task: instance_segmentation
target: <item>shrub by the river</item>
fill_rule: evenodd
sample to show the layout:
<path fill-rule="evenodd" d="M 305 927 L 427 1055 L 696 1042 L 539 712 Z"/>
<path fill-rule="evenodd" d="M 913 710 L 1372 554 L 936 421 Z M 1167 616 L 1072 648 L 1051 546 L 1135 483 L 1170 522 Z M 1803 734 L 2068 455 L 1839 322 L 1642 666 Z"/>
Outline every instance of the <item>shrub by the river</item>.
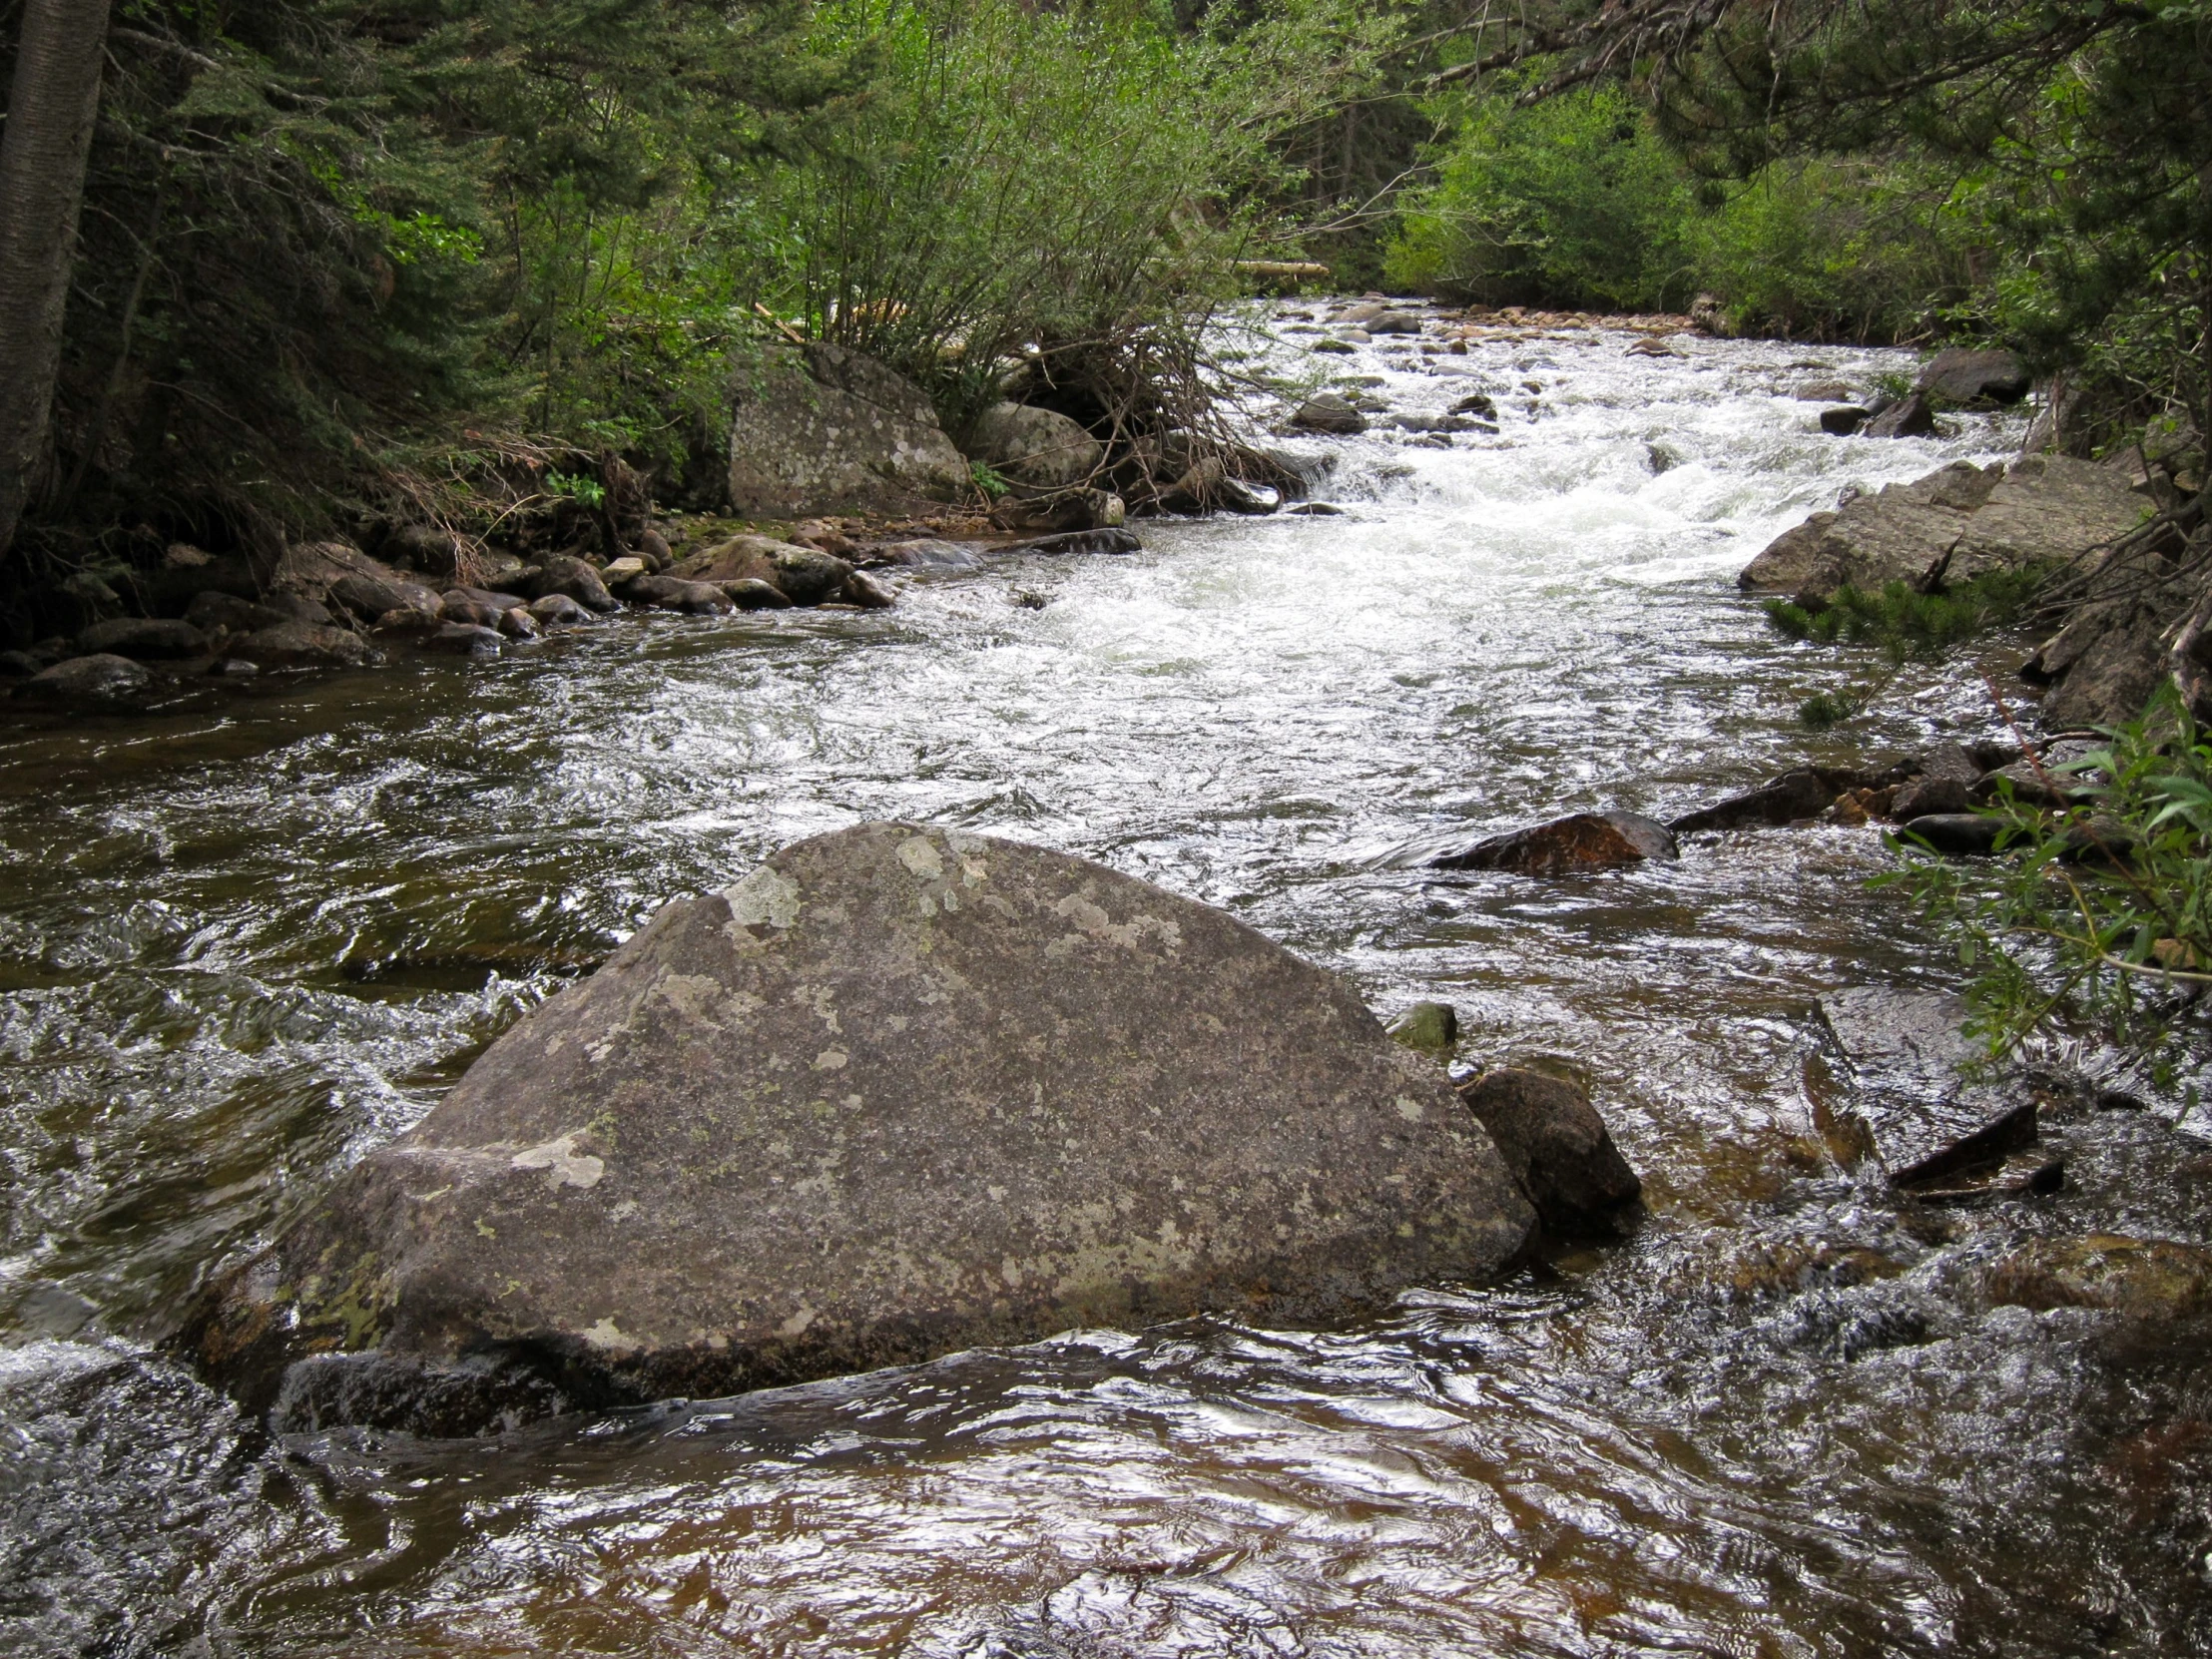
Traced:
<path fill-rule="evenodd" d="M 2004 824 L 1995 865 L 1928 856 L 1907 836 L 1897 842 L 1906 862 L 1877 883 L 1902 886 L 1949 936 L 1970 973 L 1976 1028 L 2000 1051 L 2041 1027 L 2092 1026 L 2123 1042 L 2162 1079 L 2190 1049 L 2208 1041 L 2206 988 L 2212 985 L 2212 745 L 2168 691 L 2159 694 L 2144 717 L 2117 729 L 2102 748 L 2051 770 L 2048 782 L 2078 799 L 2061 808 L 2037 807 L 2006 789 L 1986 811 Z"/>

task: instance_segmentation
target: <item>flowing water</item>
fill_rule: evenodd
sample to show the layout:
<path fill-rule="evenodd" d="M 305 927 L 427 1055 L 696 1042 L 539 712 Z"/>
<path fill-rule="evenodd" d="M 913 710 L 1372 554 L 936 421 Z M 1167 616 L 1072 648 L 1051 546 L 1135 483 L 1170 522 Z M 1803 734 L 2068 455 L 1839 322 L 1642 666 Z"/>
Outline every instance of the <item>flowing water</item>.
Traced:
<path fill-rule="evenodd" d="M 1927 442 L 1824 438 L 1796 385 L 1906 366 L 1892 353 L 1705 341 L 1654 359 L 1594 331 L 1428 358 L 1395 341 L 1330 360 L 1398 410 L 1437 411 L 1474 388 L 1498 393 L 1505 430 L 1433 443 L 1386 431 L 1326 444 L 1344 516 L 1149 524 L 1137 557 L 1015 562 L 908 583 L 892 612 L 628 620 L 476 667 L 424 662 L 135 718 L 0 725 L 0 1647 L 23 1653 L 1071 1655 L 2181 1654 L 2212 1650 L 2212 1417 L 2200 1343 L 2079 1311 L 1986 1310 L 1971 1291 L 1982 1264 L 2025 1234 L 2109 1229 L 2212 1242 L 2212 1165 L 2187 1124 L 2135 1113 L 2051 1125 L 2074 1179 L 2059 1199 L 1943 1214 L 1901 1205 L 1833 1159 L 1810 1125 L 1811 1002 L 1842 984 L 1948 984 L 1956 965 L 1865 880 L 1888 862 L 1872 831 L 1833 827 L 1692 839 L 1680 863 L 1562 881 L 1422 871 L 1426 852 L 1576 807 L 1679 811 L 1802 759 L 1996 729 L 1970 674 L 1907 671 L 1859 722 L 1816 740 L 1794 720 L 1802 698 L 1880 679 L 1870 659 L 1780 641 L 1730 578 L 1768 536 L 1842 492 L 2008 448 L 2017 423 L 1982 417 Z M 1222 906 L 1352 979 L 1381 1012 L 1436 996 L 1461 1009 L 1467 1062 L 1519 1057 L 1578 1068 L 1648 1186 L 1650 1219 L 1629 1243 L 1556 1255 L 1494 1288 L 1428 1287 L 1371 1326 L 1312 1335 L 1202 1323 L 1131 1335 L 1093 1332 L 821 1385 L 581 1419 L 466 1444 L 339 1434 L 272 1443 L 148 1344 L 197 1277 L 430 1107 L 485 1042 L 678 895 L 721 883 L 793 837 L 885 816 L 969 827 L 1073 849 Z"/>

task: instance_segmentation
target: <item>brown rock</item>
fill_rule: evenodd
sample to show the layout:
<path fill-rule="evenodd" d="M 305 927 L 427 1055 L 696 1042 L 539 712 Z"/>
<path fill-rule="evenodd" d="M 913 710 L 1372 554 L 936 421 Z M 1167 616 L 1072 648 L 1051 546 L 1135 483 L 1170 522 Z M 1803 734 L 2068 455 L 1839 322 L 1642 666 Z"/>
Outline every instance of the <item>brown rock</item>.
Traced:
<path fill-rule="evenodd" d="M 1481 1125 L 1459 1107 L 1441 1070 L 1391 1043 L 1350 989 L 1227 915 L 1073 856 L 968 834 L 876 823 L 795 844 L 726 890 L 671 903 L 598 971 L 523 1016 L 412 1132 L 358 1162 L 263 1256 L 224 1279 L 187 1319 L 180 1344 L 210 1372 L 286 1428 L 347 1418 L 451 1433 L 564 1405 L 731 1392 L 1100 1325 L 1127 1328 L 1213 1310 L 1274 1324 L 1334 1323 L 1377 1306 L 1404 1286 L 1487 1275 L 1520 1249 L 1532 1220 Z"/>
<path fill-rule="evenodd" d="M 1860 786 L 1863 780 L 1857 773 L 1835 769 L 1805 768 L 1788 772 L 1760 787 L 1671 820 L 1666 828 L 1675 833 L 1787 826 L 1816 818 L 1842 793 Z"/>
<path fill-rule="evenodd" d="M 526 584 L 530 600 L 541 599 L 551 594 L 563 594 L 595 612 L 605 613 L 619 609 L 619 604 L 608 591 L 596 570 L 582 559 L 571 555 L 556 554 L 545 558 L 537 576 Z"/>
<path fill-rule="evenodd" d="M 1627 1212 L 1641 1197 L 1640 1181 L 1614 1144 L 1603 1121 L 1581 1089 L 1561 1079 L 1529 1070 L 1495 1069 L 1459 1086 L 1460 1097 L 1490 1134 L 1509 1172 L 1530 1202 L 1546 1232 L 1563 1236 L 1612 1236 L 1620 1231 Z"/>
<path fill-rule="evenodd" d="M 1666 827 L 1639 815 L 1619 812 L 1575 814 L 1537 827 L 1488 838 L 1460 851 L 1430 859 L 1429 867 L 1447 869 L 1495 869 L 1546 875 L 1617 867 L 1655 858 L 1673 859 L 1679 855 L 1675 837 Z"/>
<path fill-rule="evenodd" d="M 379 655 L 355 634 L 337 628 L 305 622 L 285 622 L 258 630 L 234 643 L 232 649 L 240 656 L 263 667 L 360 667 L 382 660 Z"/>
<path fill-rule="evenodd" d="M 130 659 L 116 654 L 94 654 L 67 658 L 44 669 L 22 682 L 14 693 L 16 700 L 53 707 L 96 710 L 132 706 L 152 690 L 153 682 L 148 670 Z"/>
<path fill-rule="evenodd" d="M 2006 1255 L 1987 1271 L 1982 1290 L 1991 1305 L 2015 1305 L 2037 1310 L 2074 1307 L 2115 1311 L 2137 1317 L 2172 1319 L 2212 1312 L 2212 1251 L 2180 1243 L 2094 1233 L 2085 1237 L 2035 1240 Z"/>

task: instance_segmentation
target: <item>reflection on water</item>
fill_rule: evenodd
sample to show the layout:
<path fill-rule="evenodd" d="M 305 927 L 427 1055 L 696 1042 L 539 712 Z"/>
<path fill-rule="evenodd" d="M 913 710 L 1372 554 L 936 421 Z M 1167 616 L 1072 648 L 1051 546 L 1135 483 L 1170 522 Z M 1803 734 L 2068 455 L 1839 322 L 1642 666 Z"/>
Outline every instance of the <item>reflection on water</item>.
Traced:
<path fill-rule="evenodd" d="M 1916 443 L 1824 438 L 1794 384 L 1888 366 L 1885 353 L 1703 342 L 1662 360 L 1597 337 L 1478 346 L 1450 377 L 1379 348 L 1345 360 L 1398 410 L 1437 411 L 1473 388 L 1504 393 L 1505 436 L 1435 448 L 1384 432 L 1331 445 L 1345 517 L 1149 525 L 1140 557 L 1014 564 L 911 583 L 891 613 L 628 621 L 477 669 L 425 663 L 130 721 L 0 726 L 0 1152 L 7 1174 L 0 1254 L 0 1631 L 23 1652 L 321 1654 L 1505 1655 L 2197 1652 L 2212 1647 L 2212 1422 L 2195 1334 L 2126 1332 L 2101 1315 L 1983 1308 L 1979 1268 L 2024 1232 L 2109 1228 L 2212 1241 L 2212 1174 L 2149 1115 L 2053 1124 L 2074 1188 L 2056 1201 L 1942 1215 L 1899 1206 L 1830 1161 L 1808 1119 L 1804 1012 L 1819 990 L 1873 978 L 1940 982 L 1951 966 L 1862 882 L 1884 859 L 1869 832 L 1838 829 L 1694 840 L 1680 865 L 1553 883 L 1413 868 L 1427 850 L 1578 806 L 1675 811 L 1805 756 L 1988 723 L 1957 682 L 1908 672 L 1852 732 L 1809 740 L 1791 711 L 1874 668 L 1777 641 L 1729 579 L 1768 535 L 1839 493 L 2006 446 L 2008 423 Z M 656 908 L 803 834 L 881 816 L 969 826 L 1075 849 L 1220 905 L 1353 978 L 1380 1010 L 1435 995 L 1460 1007 L 1470 1059 L 1541 1055 L 1580 1067 L 1648 1186 L 1653 1219 L 1631 1244 L 1564 1255 L 1486 1292 L 1434 1286 L 1371 1328 L 1311 1336 L 1202 1325 L 962 1356 L 916 1371 L 576 1422 L 456 1447 L 341 1434 L 271 1447 L 141 1344 L 213 1258 L 250 1243 L 349 1158 L 407 1127 L 515 1014 L 595 962 Z"/>

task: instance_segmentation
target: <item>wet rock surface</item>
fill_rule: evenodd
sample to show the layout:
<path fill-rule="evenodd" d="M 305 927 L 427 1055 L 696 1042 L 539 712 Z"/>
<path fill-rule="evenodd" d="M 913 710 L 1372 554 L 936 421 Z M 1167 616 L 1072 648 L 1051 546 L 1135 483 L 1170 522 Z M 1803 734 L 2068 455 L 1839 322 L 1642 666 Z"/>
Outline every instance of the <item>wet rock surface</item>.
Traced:
<path fill-rule="evenodd" d="M 16 688 L 15 697 L 20 701 L 56 708 L 99 709 L 129 707 L 146 694 L 153 682 L 148 670 L 129 658 L 111 654 L 93 654 L 70 658 L 39 671 Z"/>
<path fill-rule="evenodd" d="M 589 980 L 563 991 L 506 1032 L 418 1128 L 357 1164 L 272 1250 L 225 1281 L 188 1320 L 181 1346 L 211 1375 L 290 1427 L 344 1420 L 455 1429 L 577 1404 L 713 1393 L 871 1368 L 1083 1326 L 1132 1326 L 1214 1309 L 1278 1325 L 1338 1321 L 1407 1285 L 1481 1277 L 1519 1250 L 1533 1221 L 1490 1140 L 1433 1064 L 1391 1043 L 1350 989 L 1226 915 L 1078 858 L 981 836 L 878 823 L 795 844 L 725 891 L 671 903 Z"/>
<path fill-rule="evenodd" d="M 1799 768 L 1786 773 L 1759 787 L 1675 818 L 1666 826 L 1673 833 L 1781 827 L 1813 820 L 1833 805 L 1838 796 L 1862 784 L 1859 773 L 1833 768 Z"/>
<path fill-rule="evenodd" d="M 1842 1103 L 1823 1105 L 1824 1128 L 1835 1140 L 1873 1159 L 1897 1186 L 1926 1183 L 1998 1162 L 2006 1155 L 2036 1143 L 2039 1107 L 2024 1078 L 2001 1071 L 1985 1079 L 1974 1074 L 1987 1055 L 1963 1033 L 1966 1005 L 1957 995 L 1868 985 L 1837 992 L 1820 1000 L 1820 1018 L 1849 1069 L 1849 1087 Z"/>
<path fill-rule="evenodd" d="M 1447 1063 L 1456 1049 L 1458 1037 L 1457 1011 L 1449 1003 L 1422 1001 L 1415 1003 L 1391 1020 L 1384 1028 L 1389 1037 L 1403 1046 Z"/>
<path fill-rule="evenodd" d="M 1671 859 L 1680 855 L 1673 832 L 1665 826 L 1636 814 L 1617 812 L 1575 814 L 1528 829 L 1487 838 L 1457 852 L 1442 854 L 1428 861 L 1431 868 L 1458 870 L 1501 870 L 1530 874 L 1551 875 L 1632 865 L 1652 858 Z"/>
<path fill-rule="evenodd" d="M 691 582 L 720 584 L 755 581 L 774 587 L 796 606 L 815 606 L 835 597 L 854 567 L 846 560 L 810 546 L 744 533 L 680 560 L 667 578 L 645 578 L 648 583 Z"/>
<path fill-rule="evenodd" d="M 1562 1078 L 1531 1070 L 1499 1067 L 1460 1084 L 1459 1097 L 1490 1133 L 1509 1172 L 1533 1207 L 1545 1232 L 1558 1237 L 1610 1237 L 1624 1231 L 1641 1196 L 1641 1183 L 1615 1145 L 1606 1126 L 1582 1089 Z"/>
<path fill-rule="evenodd" d="M 1915 382 L 1915 391 L 1956 406 L 1982 400 L 1999 403 L 2017 402 L 2028 393 L 2032 379 L 2024 363 L 2009 350 L 1950 347 L 1937 352 L 1923 368 Z"/>

